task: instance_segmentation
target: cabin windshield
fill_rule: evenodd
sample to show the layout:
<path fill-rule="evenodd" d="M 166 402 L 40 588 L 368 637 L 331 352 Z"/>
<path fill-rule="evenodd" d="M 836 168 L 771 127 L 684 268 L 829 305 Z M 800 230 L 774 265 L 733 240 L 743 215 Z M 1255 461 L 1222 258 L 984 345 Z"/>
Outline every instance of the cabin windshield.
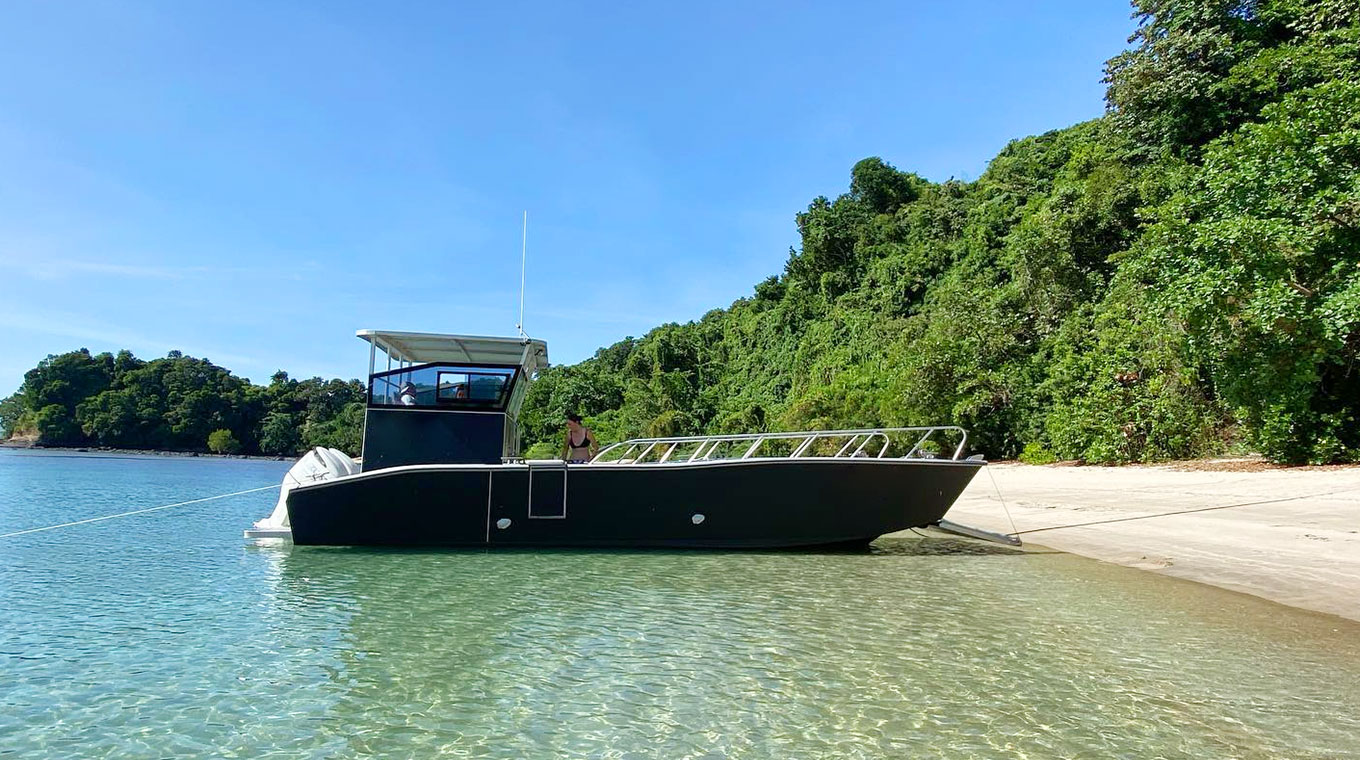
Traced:
<path fill-rule="evenodd" d="M 519 368 L 508 366 L 428 364 L 402 368 L 371 375 L 369 386 L 369 406 L 409 408 L 416 407 L 443 409 L 472 409 L 490 411 L 505 411 Z"/>

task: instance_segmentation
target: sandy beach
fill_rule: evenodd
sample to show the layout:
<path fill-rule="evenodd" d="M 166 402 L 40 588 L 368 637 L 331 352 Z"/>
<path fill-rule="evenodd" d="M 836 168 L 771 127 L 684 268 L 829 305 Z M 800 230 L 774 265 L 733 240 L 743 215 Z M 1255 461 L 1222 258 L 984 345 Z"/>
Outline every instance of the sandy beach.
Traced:
<path fill-rule="evenodd" d="M 1007 463 L 990 465 L 989 472 L 980 473 L 947 516 L 952 521 L 1008 534 L 1013 530 L 997 496 L 998 489 L 1026 546 L 1046 547 L 1248 593 L 1299 608 L 1360 620 L 1360 467 L 1264 468 L 1231 462 L 1184 465 L 1109 467 L 1037 466 Z"/>

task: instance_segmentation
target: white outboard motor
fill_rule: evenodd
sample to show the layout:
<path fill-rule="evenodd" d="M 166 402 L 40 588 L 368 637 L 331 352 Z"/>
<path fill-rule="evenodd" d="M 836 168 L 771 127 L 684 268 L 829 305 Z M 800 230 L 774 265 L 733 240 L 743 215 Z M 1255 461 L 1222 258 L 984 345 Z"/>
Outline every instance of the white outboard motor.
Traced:
<path fill-rule="evenodd" d="M 334 448 L 316 447 L 299 459 L 284 476 L 275 508 L 269 517 L 254 523 L 253 527 L 244 531 L 245 538 L 291 538 L 291 529 L 286 504 L 287 498 L 293 487 L 323 481 L 336 479 L 359 473 L 360 467 L 354 459 Z"/>

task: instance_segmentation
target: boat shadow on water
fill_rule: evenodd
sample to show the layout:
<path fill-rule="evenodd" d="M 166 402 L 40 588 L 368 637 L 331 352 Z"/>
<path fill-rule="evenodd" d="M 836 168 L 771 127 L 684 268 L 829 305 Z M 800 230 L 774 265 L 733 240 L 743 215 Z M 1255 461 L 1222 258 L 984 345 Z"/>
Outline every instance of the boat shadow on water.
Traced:
<path fill-rule="evenodd" d="M 961 538 L 930 536 L 900 537 L 881 537 L 860 552 L 880 556 L 935 556 L 958 555 L 994 556 L 1021 556 L 1035 553 L 1034 551 L 977 540 Z"/>

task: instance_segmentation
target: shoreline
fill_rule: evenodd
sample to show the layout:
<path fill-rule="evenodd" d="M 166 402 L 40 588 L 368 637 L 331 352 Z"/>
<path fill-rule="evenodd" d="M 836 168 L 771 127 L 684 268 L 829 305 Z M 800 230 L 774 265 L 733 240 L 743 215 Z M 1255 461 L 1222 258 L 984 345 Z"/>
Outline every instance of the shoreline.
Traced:
<path fill-rule="evenodd" d="M 6 440 L 0 440 L 0 449 L 25 450 L 53 452 L 112 454 L 118 454 L 134 456 L 150 456 L 184 458 L 213 458 L 270 461 L 291 461 L 296 456 L 235 454 L 147 449 L 133 449 L 95 446 L 52 446 L 35 444 L 27 441 Z"/>
<path fill-rule="evenodd" d="M 1025 545 L 1044 547 L 1253 595 L 1293 607 L 1360 621 L 1360 466 L 1218 468 L 1210 462 L 1114 467 L 992 464 L 975 478 L 946 516 L 952 521 L 1004 534 L 1017 530 Z M 998 488 L 1010 517 L 996 495 Z"/>

